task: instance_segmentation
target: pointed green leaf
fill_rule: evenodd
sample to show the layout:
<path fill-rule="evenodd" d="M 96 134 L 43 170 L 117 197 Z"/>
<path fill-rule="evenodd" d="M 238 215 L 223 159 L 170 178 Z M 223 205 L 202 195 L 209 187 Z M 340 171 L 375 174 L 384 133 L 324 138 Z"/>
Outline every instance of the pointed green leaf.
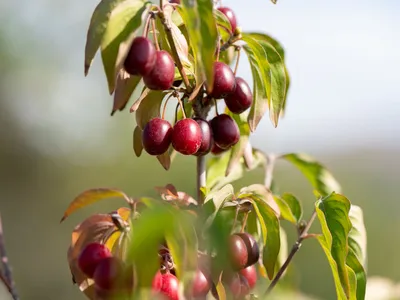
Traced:
<path fill-rule="evenodd" d="M 170 151 L 166 151 L 166 152 L 162 154 L 157 156 L 157 158 L 160 163 L 163 167 L 164 169 L 168 171 L 170 167 L 171 163 L 171 156 L 169 152 Z"/>
<path fill-rule="evenodd" d="M 161 104 L 167 92 L 162 91 L 158 91 L 150 90 L 147 94 L 141 101 L 139 106 L 136 111 L 136 122 L 139 127 L 143 130 L 147 123 L 153 118 L 159 117 L 161 116 L 160 112 Z"/>
<path fill-rule="evenodd" d="M 85 76 L 87 75 L 94 57 L 101 44 L 101 41 L 106 31 L 107 26 L 111 13 L 116 6 L 126 0 L 102 0 L 97 6 L 93 12 L 87 34 L 85 49 L 85 55 L 84 68 Z"/>
<path fill-rule="evenodd" d="M 70 204 L 64 213 L 63 218 L 62 216 L 61 222 L 65 220 L 68 216 L 77 210 L 104 199 L 111 198 L 120 198 L 124 199 L 129 203 L 129 197 L 125 193 L 120 190 L 111 188 L 95 188 L 97 189 L 92 189 L 85 191 L 77 196 Z"/>
<path fill-rule="evenodd" d="M 281 196 L 280 197 L 276 196 L 274 198 L 278 205 L 280 209 L 281 213 L 281 217 L 295 224 L 296 224 L 301 221 L 302 215 L 302 207 L 300 202 L 294 195 L 287 193 L 286 193 Z"/>
<path fill-rule="evenodd" d="M 338 183 L 331 173 L 322 165 L 316 161 L 311 157 L 305 154 L 296 154 L 287 154 L 280 157 L 290 162 L 297 167 L 310 182 L 315 189 L 323 196 L 329 195 L 332 191 L 339 193 L 341 189 Z"/>
<path fill-rule="evenodd" d="M 149 7 L 149 2 L 144 0 L 125 0 L 115 7 L 111 13 L 107 27 L 101 42 L 101 52 L 103 64 L 107 79 L 110 94 L 112 94 L 115 88 L 115 82 L 119 69 L 117 69 L 117 60 L 121 53 L 119 53 L 121 43 L 125 42 L 128 38 L 133 39 L 134 34 L 141 24 L 143 15 L 147 14 Z"/>
<path fill-rule="evenodd" d="M 247 55 L 250 64 L 253 80 L 253 101 L 248 118 L 248 121 L 251 131 L 254 132 L 264 114 L 268 108 L 268 102 L 271 97 L 271 69 L 265 53 L 261 45 L 250 37 L 244 36 L 243 39 L 246 43 L 243 48 Z"/>
<path fill-rule="evenodd" d="M 272 122 L 275 127 L 277 126 L 280 114 L 282 110 L 285 99 L 286 87 L 286 80 L 285 65 L 283 59 L 274 47 L 269 41 L 271 39 L 265 37 L 264 35 L 256 34 L 244 34 L 244 39 L 247 43 L 251 37 L 253 39 L 261 46 L 265 56 L 268 61 L 271 72 L 270 74 L 265 74 L 267 75 L 263 80 L 270 80 L 271 84 L 271 93 L 269 98 L 268 96 L 268 104 L 270 112 L 270 118 Z"/>
<path fill-rule="evenodd" d="M 315 205 L 318 218 L 320 222 L 323 235 L 318 238 L 322 247 L 327 255 L 335 280 L 336 289 L 339 297 L 343 291 L 345 295 L 350 298 L 352 290 L 349 277 L 349 274 L 346 263 L 346 259 L 348 252 L 348 237 L 351 227 L 351 223 L 348 215 L 350 208 L 350 204 L 349 200 L 340 194 L 333 193 L 320 200 L 318 200 Z"/>
<path fill-rule="evenodd" d="M 126 106 L 132 94 L 142 78 L 138 76 L 130 76 L 126 71 L 121 69 L 117 77 L 115 93 L 114 94 L 114 101 L 111 115 L 112 117 L 117 110 L 122 111 Z"/>
<path fill-rule="evenodd" d="M 188 0 L 182 0 L 178 9 L 186 26 L 192 50 L 196 63 L 196 69 L 200 71 L 201 76 L 196 83 L 207 81 L 209 86 L 212 86 L 214 79 L 213 66 L 215 58 L 215 53 L 218 34 L 213 12 L 213 0 L 200 0 L 196 1 Z"/>
<path fill-rule="evenodd" d="M 367 265 L 367 236 L 364 221 L 362 209 L 358 206 L 354 205 L 351 205 L 349 216 L 352 224 L 352 228 L 349 235 L 349 247 L 353 250 L 354 254 L 358 259 L 365 269 Z"/>
<path fill-rule="evenodd" d="M 204 202 L 204 209 L 206 213 L 207 216 L 209 216 L 206 222 L 209 226 L 213 222 L 220 209 L 222 208 L 224 203 L 227 201 L 231 200 L 234 196 L 234 190 L 232 185 L 228 184 L 222 188 L 214 192 L 209 193 L 206 198 Z"/>
<path fill-rule="evenodd" d="M 264 224 L 267 230 L 266 241 L 264 245 L 263 252 L 263 262 L 268 274 L 269 279 L 273 279 L 275 272 L 275 265 L 277 262 L 280 249 L 280 228 L 279 221 L 275 214 L 273 210 L 264 200 L 257 197 L 251 197 L 252 201 L 255 211 L 258 216 L 260 224 Z"/>
<path fill-rule="evenodd" d="M 348 253 L 346 262 L 348 266 L 354 273 L 356 281 L 356 298 L 357 300 L 361 300 L 365 299 L 366 289 L 367 278 L 366 273 L 364 268 L 357 257 L 352 249 L 350 248 Z"/>
<path fill-rule="evenodd" d="M 280 218 L 288 221 L 294 224 L 297 224 L 297 222 L 296 218 L 291 211 L 290 207 L 288 205 L 283 199 L 278 196 L 274 196 L 274 199 L 278 206 L 280 211 Z"/>

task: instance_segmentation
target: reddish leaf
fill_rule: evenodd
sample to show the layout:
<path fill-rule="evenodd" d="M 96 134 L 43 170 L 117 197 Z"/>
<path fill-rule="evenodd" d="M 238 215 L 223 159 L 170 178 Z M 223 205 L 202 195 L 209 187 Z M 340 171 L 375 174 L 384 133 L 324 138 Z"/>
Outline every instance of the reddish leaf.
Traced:
<path fill-rule="evenodd" d="M 113 108 L 111 114 L 112 117 L 117 110 L 122 111 L 126 106 L 132 94 L 142 78 L 138 76 L 130 76 L 125 70 L 121 69 L 118 74 L 116 83 L 116 87 L 114 95 L 114 99 Z"/>
<path fill-rule="evenodd" d="M 67 209 L 64 214 L 60 222 L 62 222 L 71 214 L 77 210 L 96 202 L 104 199 L 111 198 L 124 198 L 129 204 L 130 200 L 129 197 L 124 193 L 118 189 L 102 188 L 98 188 L 96 189 L 91 189 L 84 192 L 79 195 L 72 201 Z"/>
<path fill-rule="evenodd" d="M 156 191 L 158 191 L 160 194 L 163 200 L 168 201 L 174 201 L 180 204 L 187 206 L 191 204 L 193 204 L 197 205 L 197 201 L 192 197 L 188 194 L 184 192 L 178 191 L 176 189 L 172 184 L 169 184 L 164 187 L 155 187 Z"/>
<path fill-rule="evenodd" d="M 145 89 L 144 87 L 140 96 L 133 104 L 130 109 L 130 111 L 131 113 L 136 111 L 139 107 L 143 99 L 145 99 L 147 95 L 148 95 L 151 90 L 145 87 Z"/>
<path fill-rule="evenodd" d="M 161 155 L 158 155 L 157 158 L 162 166 L 163 166 L 165 170 L 169 170 L 171 162 L 171 158 L 169 153 L 168 151 Z"/>
<path fill-rule="evenodd" d="M 136 156 L 139 157 L 140 157 L 143 149 L 142 138 L 142 131 L 139 126 L 136 126 L 133 133 L 133 148 Z"/>

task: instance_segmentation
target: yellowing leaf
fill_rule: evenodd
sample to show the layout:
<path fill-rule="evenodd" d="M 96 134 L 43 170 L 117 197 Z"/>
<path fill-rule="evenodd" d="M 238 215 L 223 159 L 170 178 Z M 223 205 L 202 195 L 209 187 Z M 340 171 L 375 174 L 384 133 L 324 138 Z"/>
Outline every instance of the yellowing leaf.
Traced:
<path fill-rule="evenodd" d="M 121 69 L 117 77 L 116 87 L 114 95 L 114 99 L 112 111 L 111 116 L 118 110 L 122 111 L 126 106 L 132 94 L 142 78 L 138 76 L 132 76 L 128 74 L 125 70 Z"/>
<path fill-rule="evenodd" d="M 111 198 L 122 198 L 129 202 L 129 198 L 126 194 L 121 191 L 117 189 L 103 188 L 99 188 L 95 189 L 91 189 L 84 192 L 77 196 L 70 204 L 64 213 L 63 218 L 62 216 L 61 222 L 65 220 L 68 216 L 77 210 L 99 201 L 104 199 Z"/>

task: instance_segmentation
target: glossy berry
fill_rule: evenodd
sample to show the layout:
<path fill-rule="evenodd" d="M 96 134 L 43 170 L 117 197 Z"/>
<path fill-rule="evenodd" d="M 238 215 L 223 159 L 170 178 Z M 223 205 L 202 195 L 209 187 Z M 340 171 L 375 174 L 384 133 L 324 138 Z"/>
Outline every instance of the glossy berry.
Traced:
<path fill-rule="evenodd" d="M 248 259 L 247 266 L 253 265 L 254 264 L 258 261 L 259 257 L 260 254 L 258 245 L 256 241 L 252 235 L 248 233 L 239 233 L 236 235 L 240 236 L 246 245 L 247 250 L 248 254 Z"/>
<path fill-rule="evenodd" d="M 153 44 L 150 40 L 145 37 L 136 37 L 133 42 L 124 63 L 124 67 L 127 72 L 132 75 L 141 75 L 143 76 L 149 74 L 154 67 L 156 62 L 156 50 Z"/>
<path fill-rule="evenodd" d="M 229 239 L 229 247 L 228 249 L 229 257 L 232 267 L 236 270 L 240 270 L 246 267 L 248 260 L 248 254 L 246 245 L 241 237 L 237 235 L 232 235 Z"/>
<path fill-rule="evenodd" d="M 165 90 L 170 89 L 174 81 L 175 69 L 175 65 L 173 60 L 170 54 L 163 50 L 156 52 L 156 59 L 155 64 L 152 70 L 148 74 L 143 77 L 143 81 L 148 88 L 154 90 Z"/>
<path fill-rule="evenodd" d="M 168 300 L 178 300 L 179 298 L 179 290 L 178 292 L 179 286 L 178 279 L 173 275 L 169 273 L 162 274 L 158 272 L 153 280 L 152 287 L 153 292 L 158 293 L 156 294 L 161 294 L 166 297 L 167 297 Z"/>
<path fill-rule="evenodd" d="M 83 273 L 84 273 L 90 278 L 92 278 L 96 268 L 101 261 L 112 256 L 110 251 L 105 245 L 98 243 L 91 243 L 86 246 L 83 250 L 78 258 L 78 265 Z"/>
<path fill-rule="evenodd" d="M 221 149 L 226 149 L 234 145 L 239 141 L 240 135 L 239 129 L 236 123 L 229 115 L 225 114 L 221 114 L 211 119 L 211 126 L 215 144 L 217 144 Z"/>
<path fill-rule="evenodd" d="M 237 26 L 237 20 L 235 15 L 232 9 L 231 9 L 227 7 L 219 7 L 218 10 L 224 14 L 226 16 L 230 23 L 231 24 L 232 32 L 234 32 Z"/>
<path fill-rule="evenodd" d="M 215 155 L 218 155 L 227 151 L 229 150 L 227 149 L 223 149 L 219 147 L 219 146 L 214 143 L 211 150 L 211 153 Z"/>
<path fill-rule="evenodd" d="M 196 153 L 199 149 L 201 145 L 202 139 L 202 133 L 201 129 L 199 125 L 195 120 L 191 119 L 182 119 L 176 123 L 173 129 L 172 136 L 172 145 L 175 150 L 180 153 L 186 155 L 191 155 Z"/>
<path fill-rule="evenodd" d="M 250 108 L 253 101 L 253 96 L 249 86 L 245 80 L 237 76 L 236 81 L 236 86 L 234 92 L 226 97 L 225 100 L 226 105 L 231 112 L 237 114 L 239 114 L 245 111 L 249 108 Z"/>
<path fill-rule="evenodd" d="M 250 289 L 254 288 L 257 282 L 257 273 L 256 269 L 254 265 L 252 265 L 248 267 L 239 271 L 239 274 L 243 276 L 246 279 Z"/>
<path fill-rule="evenodd" d="M 172 132 L 172 128 L 171 124 L 167 121 L 159 118 L 154 118 L 148 122 L 145 127 L 142 133 L 142 141 L 144 149 L 151 155 L 160 155 L 166 152 L 171 144 Z"/>
<path fill-rule="evenodd" d="M 235 77 L 232 71 L 229 66 L 224 63 L 220 62 L 214 62 L 214 81 L 212 90 L 209 96 L 218 99 L 223 98 L 230 94 L 234 91 L 236 83 L 235 81 Z"/>
<path fill-rule="evenodd" d="M 117 288 L 117 284 L 120 284 L 122 279 L 123 279 L 123 275 L 124 267 L 122 263 L 118 258 L 114 257 L 110 257 L 101 261 L 96 268 L 93 277 L 95 284 L 102 289 L 109 290 Z"/>
<path fill-rule="evenodd" d="M 247 280 L 243 275 L 237 274 L 238 275 L 234 276 L 229 286 L 231 292 L 235 298 L 236 299 L 244 297 L 249 294 L 251 289 Z"/>
<path fill-rule="evenodd" d="M 199 156 L 205 155 L 209 153 L 213 145 L 213 141 L 212 132 L 209 122 L 203 119 L 199 118 L 194 118 L 195 121 L 199 124 L 201 131 L 202 138 L 200 147 L 196 154 L 194 155 Z"/>
<path fill-rule="evenodd" d="M 202 270 L 197 270 L 193 283 L 192 290 L 192 296 L 195 297 L 203 297 L 207 295 L 210 290 L 210 284 L 207 277 L 205 275 Z"/>

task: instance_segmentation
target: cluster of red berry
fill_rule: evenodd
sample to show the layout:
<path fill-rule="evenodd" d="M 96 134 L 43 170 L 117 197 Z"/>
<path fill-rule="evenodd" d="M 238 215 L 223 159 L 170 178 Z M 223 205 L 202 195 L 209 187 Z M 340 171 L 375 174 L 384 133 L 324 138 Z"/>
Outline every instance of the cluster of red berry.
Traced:
<path fill-rule="evenodd" d="M 142 140 L 143 148 L 151 155 L 160 155 L 166 152 L 171 144 L 176 151 L 185 155 L 205 155 L 210 152 L 217 154 L 229 149 L 239 141 L 240 135 L 238 125 L 228 114 L 218 114 L 210 122 L 201 118 L 185 118 L 179 121 L 172 127 L 170 123 L 162 118 L 153 118 L 146 125 L 142 133 Z M 130 74 L 136 76 L 142 76 L 145 86 L 152 90 L 168 90 L 172 88 L 174 81 L 175 62 L 169 53 L 164 50 L 157 50 L 152 41 L 145 37 L 135 37 L 124 63 L 125 70 Z M 204 99 L 206 103 L 213 99 L 224 99 L 227 107 L 232 113 L 239 114 L 248 109 L 252 105 L 253 97 L 250 87 L 244 79 L 235 76 L 230 67 L 223 62 L 215 61 L 214 66 L 214 81 L 212 91 Z M 219 10 L 226 15 L 231 24 L 233 33 L 236 27 L 236 17 L 231 9 L 220 6 Z"/>

